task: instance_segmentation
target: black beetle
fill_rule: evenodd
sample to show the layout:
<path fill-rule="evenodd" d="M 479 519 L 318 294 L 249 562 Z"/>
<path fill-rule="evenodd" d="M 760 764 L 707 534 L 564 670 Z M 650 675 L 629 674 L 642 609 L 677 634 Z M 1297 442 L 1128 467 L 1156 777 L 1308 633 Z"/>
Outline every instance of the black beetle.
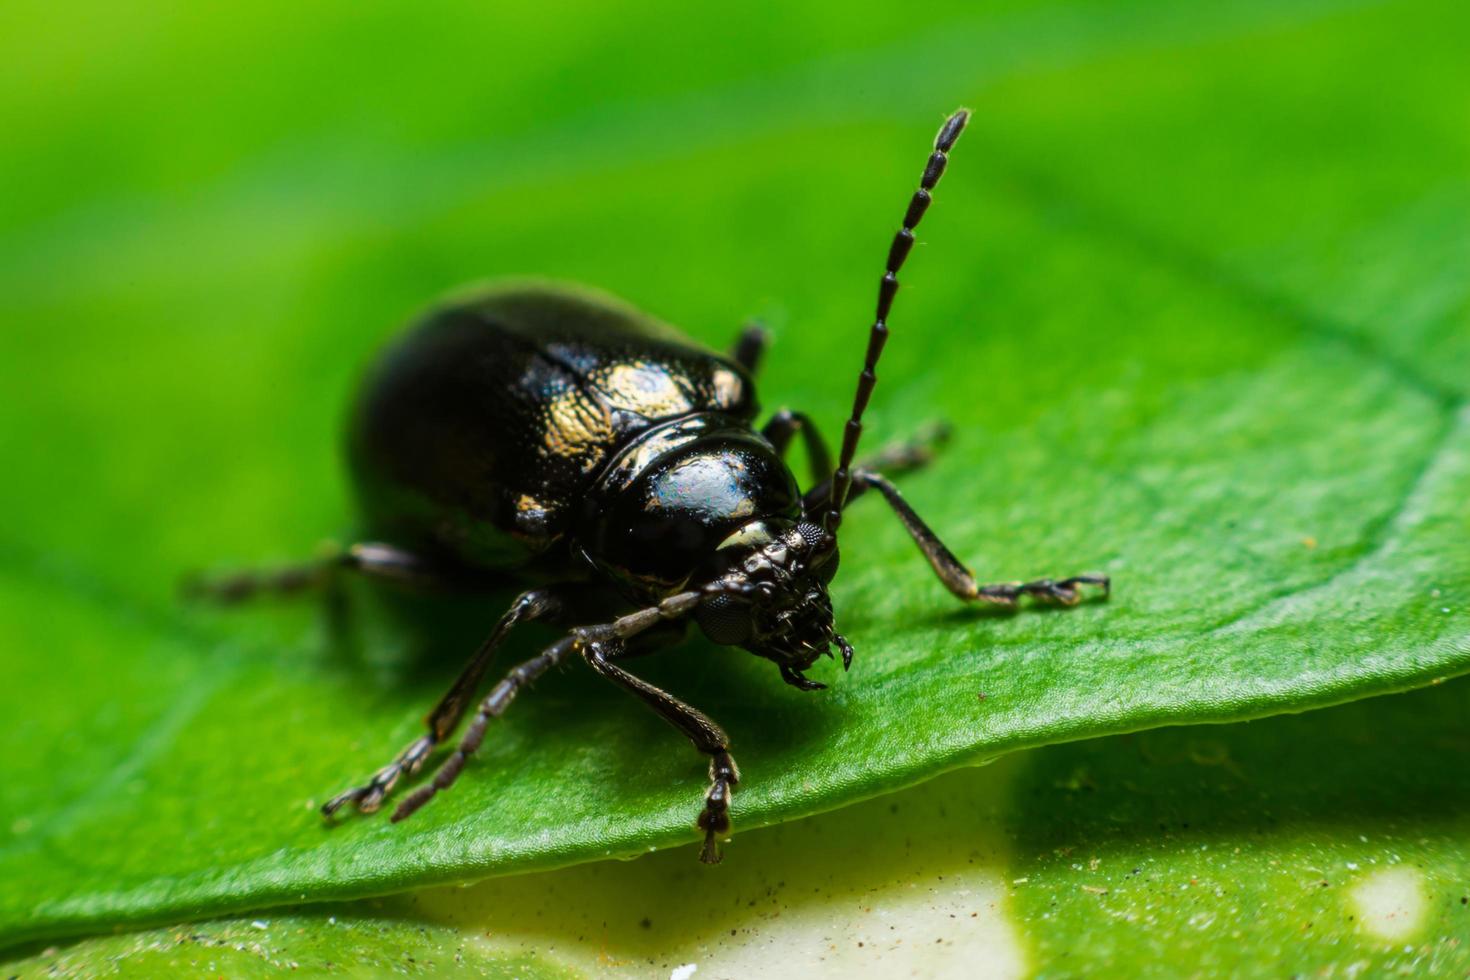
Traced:
<path fill-rule="evenodd" d="M 361 786 L 338 795 L 321 808 L 329 816 L 348 804 L 374 812 L 403 776 L 415 774 L 466 715 L 497 647 L 518 623 L 541 619 L 570 626 L 563 638 L 513 670 L 486 695 L 459 746 L 427 783 L 403 799 L 392 819 L 402 820 L 455 781 L 492 720 L 502 714 L 521 688 L 573 655 L 648 705 L 710 758 L 710 785 L 697 825 L 705 833 L 701 860 L 718 862 L 732 789 L 740 780 L 724 731 L 706 715 L 623 669 L 628 656 L 682 636 L 691 617 L 712 642 L 740 647 L 776 663 L 785 682 L 807 692 L 824 687 L 802 673 L 835 644 L 849 668 L 854 649 L 835 629 L 828 587 L 838 567 L 837 534 L 845 506 L 870 488 L 886 499 L 944 584 L 960 599 L 1012 604 L 1023 594 L 1074 605 L 1084 583 L 1109 588 L 1105 575 L 981 586 L 881 474 L 925 463 L 931 437 L 853 464 L 902 266 L 968 114 L 960 109 L 944 123 L 887 258 L 865 360 L 836 466 L 807 416 L 783 408 L 758 431 L 752 380 L 765 342 L 760 329 L 746 329 L 728 358 L 699 346 L 669 327 L 605 295 L 552 284 L 507 285 L 451 300 L 428 314 L 380 360 L 362 390 L 350 429 L 349 458 L 365 526 L 372 537 L 324 561 L 272 573 L 244 573 L 205 583 L 197 591 L 226 600 L 319 584 L 341 568 L 408 583 L 453 585 L 494 571 L 539 584 L 517 597 L 426 721 L 428 730 Z M 783 455 L 799 433 L 811 462 L 814 484 L 802 493 Z"/>

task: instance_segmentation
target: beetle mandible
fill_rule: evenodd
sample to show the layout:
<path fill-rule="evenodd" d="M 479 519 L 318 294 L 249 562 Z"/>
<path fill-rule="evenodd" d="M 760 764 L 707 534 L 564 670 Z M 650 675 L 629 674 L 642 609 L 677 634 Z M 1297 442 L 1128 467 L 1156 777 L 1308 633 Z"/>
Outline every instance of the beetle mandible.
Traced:
<path fill-rule="evenodd" d="M 733 789 L 741 779 L 724 730 L 698 710 L 626 670 L 631 654 L 683 635 L 691 618 L 712 643 L 741 647 L 776 664 L 784 681 L 806 692 L 823 688 L 803 672 L 834 646 L 850 668 L 854 647 L 836 631 L 828 587 L 838 567 L 838 533 L 846 506 L 870 489 L 889 504 L 944 585 L 958 598 L 1013 605 L 1021 595 L 1073 605 L 1085 584 L 1110 589 L 1107 576 L 1087 575 L 1019 583 L 980 585 L 883 475 L 926 463 L 934 435 L 854 462 L 901 269 L 969 112 L 959 109 L 943 124 L 887 257 L 865 357 L 836 463 L 807 415 L 782 408 L 759 431 L 753 379 L 766 339 L 758 327 L 744 330 L 729 357 L 704 349 L 671 328 L 608 296 L 554 284 L 504 285 L 448 301 L 430 312 L 381 357 L 362 388 L 350 425 L 348 458 L 367 539 L 316 563 L 273 572 L 236 574 L 202 584 L 198 590 L 224 601 L 318 585 L 342 570 L 426 586 L 459 584 L 488 572 L 512 573 L 533 586 L 515 599 L 425 721 L 427 730 L 363 784 L 337 795 L 321 808 L 328 817 L 347 806 L 373 813 L 401 780 L 418 772 L 467 715 L 496 650 L 516 625 L 536 619 L 568 628 L 559 640 L 512 670 L 480 701 L 463 738 L 429 781 L 404 797 L 391 818 L 401 821 L 455 782 L 487 731 L 522 689 L 553 667 L 578 656 L 597 673 L 647 704 L 709 758 L 709 787 L 696 823 L 704 835 L 701 861 L 719 862 Z M 810 460 L 813 484 L 803 493 L 783 456 L 798 435 Z M 594 609 L 624 612 L 587 626 Z"/>

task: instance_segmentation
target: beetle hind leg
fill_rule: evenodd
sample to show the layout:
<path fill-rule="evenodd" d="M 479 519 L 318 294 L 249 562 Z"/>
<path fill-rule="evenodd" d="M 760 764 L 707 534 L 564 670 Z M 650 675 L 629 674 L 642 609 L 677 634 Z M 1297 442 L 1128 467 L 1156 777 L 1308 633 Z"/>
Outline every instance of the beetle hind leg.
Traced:
<path fill-rule="evenodd" d="M 374 542 L 359 542 L 345 548 L 332 544 L 324 545 L 317 560 L 269 569 L 249 570 L 213 576 L 188 575 L 180 585 L 185 598 L 207 600 L 226 605 L 233 605 L 266 595 L 287 596 L 329 589 L 341 573 L 357 573 L 368 577 L 421 587 L 447 586 L 456 578 L 449 570 L 410 552 L 391 545 Z"/>

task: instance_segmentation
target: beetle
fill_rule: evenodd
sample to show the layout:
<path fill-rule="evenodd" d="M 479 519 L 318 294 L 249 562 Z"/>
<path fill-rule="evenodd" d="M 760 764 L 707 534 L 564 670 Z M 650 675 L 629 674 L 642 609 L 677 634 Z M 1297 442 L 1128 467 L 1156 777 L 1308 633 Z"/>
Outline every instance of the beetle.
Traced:
<path fill-rule="evenodd" d="M 235 574 L 200 584 L 198 591 L 229 602 L 262 592 L 302 590 L 342 571 L 427 586 L 455 585 L 487 572 L 514 575 L 526 584 L 425 720 L 427 730 L 361 784 L 334 797 L 321 807 L 327 818 L 347 807 L 374 812 L 401 781 L 418 773 L 468 714 L 497 649 L 517 625 L 538 620 L 566 627 L 566 633 L 536 656 L 515 667 L 481 699 L 459 744 L 427 782 L 402 799 L 391 819 L 404 819 L 455 782 L 488 730 L 521 690 L 552 668 L 575 657 L 652 709 L 709 758 L 709 785 L 695 825 L 703 832 L 702 861 L 716 864 L 730 827 L 730 797 L 741 779 L 724 730 L 704 713 L 628 671 L 629 657 L 684 636 L 691 619 L 714 644 L 737 646 L 773 662 L 787 683 L 805 692 L 825 687 L 803 673 L 835 646 L 848 670 L 855 650 L 836 629 L 828 588 L 839 566 L 838 536 L 846 506 L 871 489 L 887 502 L 947 589 L 960 599 L 1014 605 L 1022 595 L 1072 606 L 1088 585 L 1110 590 L 1107 575 L 981 585 L 883 475 L 924 464 L 939 433 L 855 462 L 901 269 L 969 113 L 963 108 L 945 120 L 888 253 L 861 373 L 836 464 L 808 415 L 782 408 L 758 430 L 754 376 L 766 341 L 763 330 L 746 328 L 728 356 L 706 349 L 642 312 L 601 293 L 550 283 L 510 283 L 452 298 L 429 312 L 381 357 L 364 382 L 349 427 L 348 460 L 367 539 L 320 561 L 279 571 Z M 802 492 L 784 453 L 799 436 L 812 467 L 812 485 Z"/>

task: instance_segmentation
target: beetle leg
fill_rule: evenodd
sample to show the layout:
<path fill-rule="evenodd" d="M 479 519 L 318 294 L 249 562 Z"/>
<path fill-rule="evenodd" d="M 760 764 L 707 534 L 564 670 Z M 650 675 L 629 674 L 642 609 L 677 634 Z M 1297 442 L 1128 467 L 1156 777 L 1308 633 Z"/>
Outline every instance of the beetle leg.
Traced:
<path fill-rule="evenodd" d="M 869 471 L 881 471 L 893 475 L 906 473 L 921 469 L 932 461 L 940 447 L 947 443 L 952 431 L 948 422 L 938 421 L 923 425 L 910 439 L 888 445 L 875 454 L 858 461 L 854 468 Z M 804 495 L 803 506 L 805 514 L 815 514 L 826 508 L 831 484 L 829 471 L 821 482 L 817 483 Z M 848 498 L 849 504 L 867 489 L 866 485 L 855 481 Z"/>
<path fill-rule="evenodd" d="M 328 817 L 350 802 L 361 812 L 375 812 L 402 777 L 418 772 L 435 748 L 449 736 L 458 725 L 485 675 L 495 651 L 514 627 L 522 622 L 546 618 L 563 612 L 564 599 L 553 589 L 527 591 L 517 597 L 447 692 L 425 718 L 427 732 L 404 748 L 390 763 L 379 770 L 364 785 L 342 792 L 322 806 L 322 813 Z M 507 705 L 515 690 L 507 696 L 502 691 L 504 680 L 485 701 L 486 705 L 500 693 Z M 537 661 L 533 660 L 511 672 L 515 676 Z"/>
<path fill-rule="evenodd" d="M 857 467 L 867 470 L 901 474 L 921 469 L 931 462 L 939 449 L 947 443 L 952 433 L 950 424 L 942 420 L 927 423 L 921 426 L 913 436 L 907 440 L 890 444 L 872 456 L 859 461 Z"/>
<path fill-rule="evenodd" d="M 551 668 L 559 664 L 578 647 L 580 641 L 574 633 L 563 637 L 540 654 L 513 668 L 491 691 L 481 703 L 475 716 L 455 750 L 438 768 L 430 782 L 416 789 L 404 798 L 392 815 L 392 822 L 403 820 L 426 804 L 440 791 L 448 788 L 457 780 L 469 758 L 480 747 L 490 722 L 504 713 L 521 689 L 533 682 Z"/>
<path fill-rule="evenodd" d="M 769 343 L 769 334 L 759 323 L 750 323 L 743 328 L 731 351 L 731 358 L 753 376 L 757 373 L 762 356 Z"/>
<path fill-rule="evenodd" d="M 1024 583 L 978 584 L 969 569 L 962 564 L 918 515 L 902 496 L 894 485 L 879 474 L 871 471 L 855 470 L 853 475 L 854 487 L 863 486 L 875 489 L 883 496 L 927 559 L 938 577 L 955 596 L 967 600 L 982 600 L 1008 606 L 1014 605 L 1019 597 L 1026 595 L 1067 605 L 1076 605 L 1082 598 L 1079 586 L 1090 585 L 1100 587 L 1105 598 L 1110 592 L 1110 577 L 1103 575 L 1080 575 L 1059 580 L 1043 579 Z"/>
<path fill-rule="evenodd" d="M 486 696 L 455 752 L 437 770 L 431 782 L 406 797 L 393 814 L 393 822 L 404 819 L 427 803 L 436 793 L 453 785 L 470 757 L 479 748 L 490 721 L 502 714 L 521 688 L 529 684 L 574 652 L 579 652 L 598 642 L 622 642 L 652 628 L 687 615 L 705 597 L 728 589 L 713 587 L 669 596 L 656 605 L 622 616 L 608 624 L 576 628 L 537 656 L 517 666 Z M 341 794 L 322 809 L 328 813 L 363 794 L 370 796 L 373 810 L 404 771 L 415 771 L 428 755 L 428 748 L 416 753 L 414 748 L 427 739 L 442 740 L 454 726 L 463 712 L 462 702 L 444 716 L 447 725 L 442 735 L 436 735 L 435 725 L 441 709 L 454 700 L 458 691 L 465 698 L 477 685 L 489 653 L 514 623 L 513 617 L 522 601 L 549 603 L 540 615 L 563 611 L 565 605 L 549 592 L 533 592 L 523 595 L 502 620 L 445 700 L 429 715 L 430 733 L 409 746 L 399 758 L 413 754 L 414 770 L 394 763 L 381 771 L 367 786 Z M 389 774 L 385 788 L 376 792 L 376 786 L 385 773 Z M 472 683 L 467 680 L 478 665 Z"/>
<path fill-rule="evenodd" d="M 211 578 L 191 576 L 182 583 L 182 591 L 186 597 L 208 599 L 224 604 L 234 604 L 265 594 L 289 595 L 327 587 L 339 573 L 350 572 L 412 586 L 428 587 L 453 585 L 458 577 L 451 570 L 415 554 L 388 544 L 361 541 L 344 549 L 331 544 L 319 560 L 269 570 L 247 571 Z"/>
<path fill-rule="evenodd" d="M 833 471 L 830 453 L 820 433 L 807 414 L 783 408 L 774 414 L 762 429 L 762 434 L 772 445 L 779 456 L 784 457 L 792 439 L 798 432 L 802 436 L 814 482 L 829 480 Z"/>
<path fill-rule="evenodd" d="M 709 773 L 710 787 L 706 795 L 704 808 L 695 823 L 706 834 L 699 859 L 706 864 L 718 863 L 722 858 L 718 838 L 730 832 L 729 806 L 732 790 L 740 781 L 739 770 L 729 752 L 728 738 L 719 725 L 701 712 L 664 691 L 640 679 L 613 663 L 621 650 L 621 640 L 591 641 L 580 651 L 588 664 L 601 675 L 636 696 L 690 740 L 696 749 L 710 757 Z"/>

